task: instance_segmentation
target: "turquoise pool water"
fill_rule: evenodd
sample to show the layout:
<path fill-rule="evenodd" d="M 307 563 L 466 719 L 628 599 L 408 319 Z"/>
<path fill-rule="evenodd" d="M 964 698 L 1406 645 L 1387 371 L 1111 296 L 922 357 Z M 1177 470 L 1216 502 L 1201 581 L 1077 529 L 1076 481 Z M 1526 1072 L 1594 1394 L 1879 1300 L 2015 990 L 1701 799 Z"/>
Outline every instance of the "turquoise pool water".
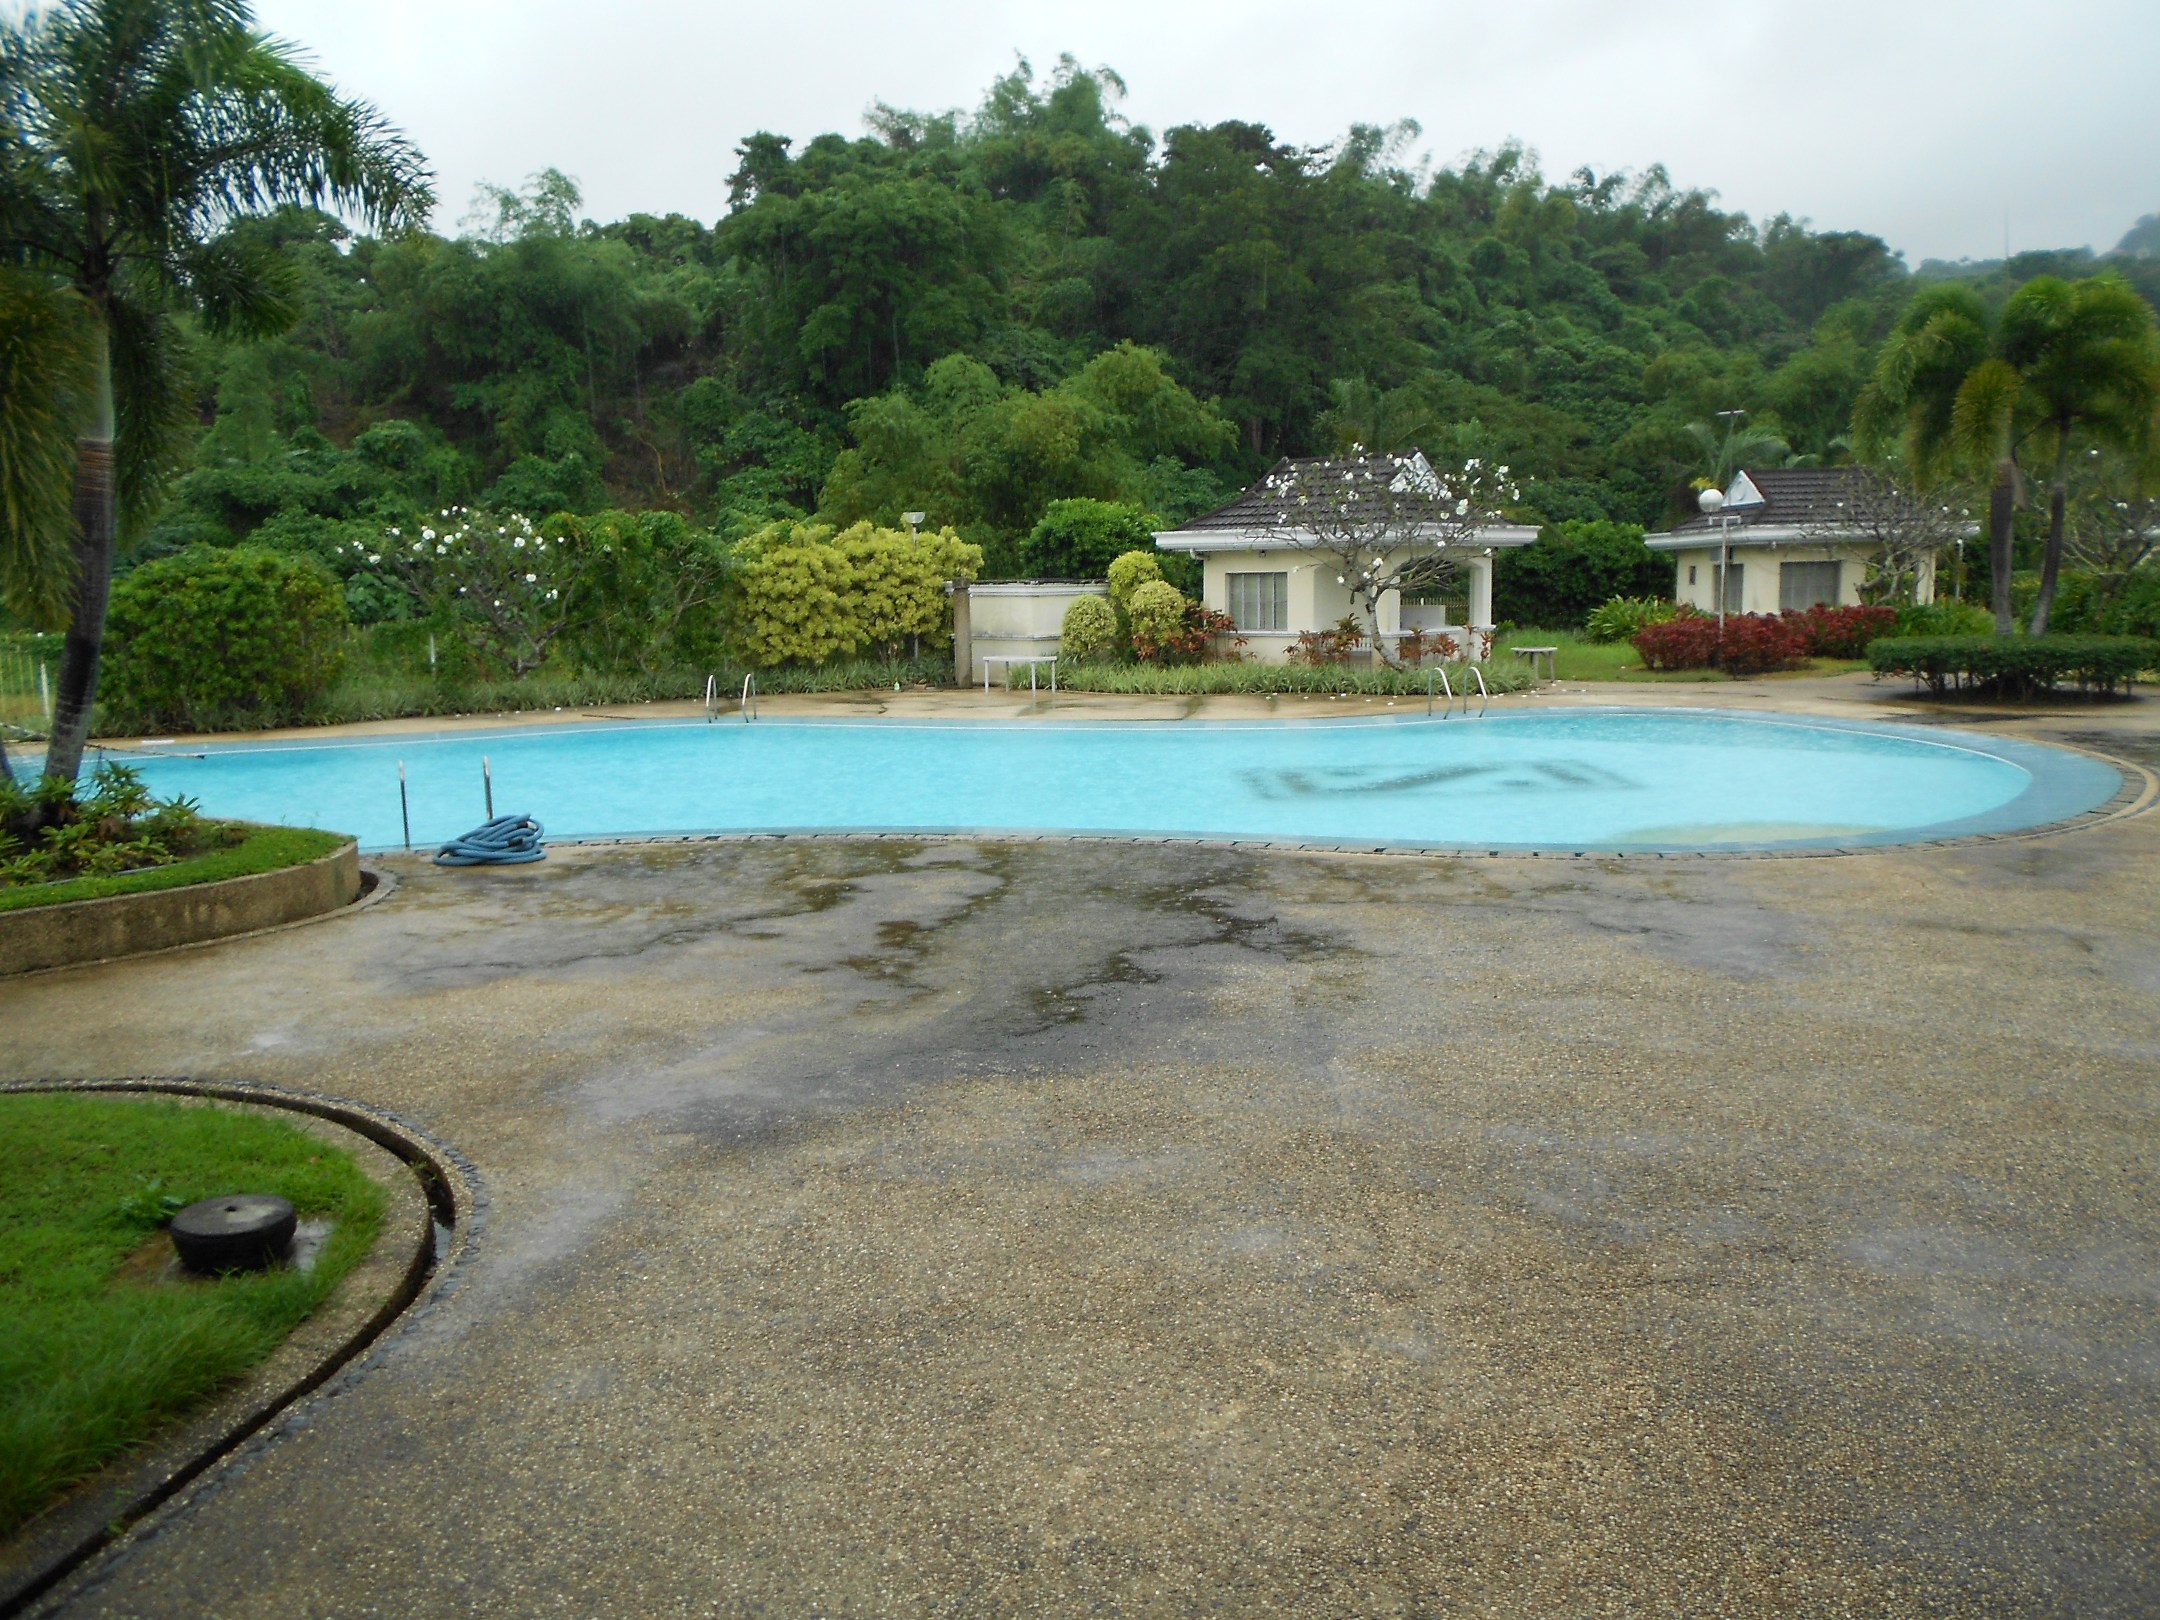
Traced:
<path fill-rule="evenodd" d="M 1179 723 L 815 721 L 586 723 L 374 739 L 209 746 L 196 757 L 154 748 L 129 756 L 159 793 L 188 793 L 217 815 L 347 830 L 372 850 L 401 845 L 398 763 L 406 768 L 414 845 L 435 845 L 483 820 L 482 756 L 491 760 L 496 810 L 533 813 L 553 838 L 738 831 L 993 831 L 1257 839 L 1370 847 L 1595 850 L 1851 846 L 2001 830 L 2059 820 L 2105 803 L 2120 789 L 2119 773 L 2087 755 L 1968 733 L 1673 711 L 1574 710 L 1470 719 Z"/>

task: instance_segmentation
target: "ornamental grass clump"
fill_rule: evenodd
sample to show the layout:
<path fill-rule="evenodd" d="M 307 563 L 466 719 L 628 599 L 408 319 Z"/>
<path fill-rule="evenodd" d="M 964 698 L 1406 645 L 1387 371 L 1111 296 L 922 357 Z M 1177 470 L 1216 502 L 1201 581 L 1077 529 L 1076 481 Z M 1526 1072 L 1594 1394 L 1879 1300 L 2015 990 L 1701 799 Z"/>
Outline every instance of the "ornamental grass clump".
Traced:
<path fill-rule="evenodd" d="M 1679 610 L 1678 604 L 1666 598 L 1614 596 L 1590 611 L 1585 620 L 1585 632 L 1589 640 L 1596 643 L 1631 641 L 1638 632 L 1647 626 L 1666 622 L 1675 617 Z"/>

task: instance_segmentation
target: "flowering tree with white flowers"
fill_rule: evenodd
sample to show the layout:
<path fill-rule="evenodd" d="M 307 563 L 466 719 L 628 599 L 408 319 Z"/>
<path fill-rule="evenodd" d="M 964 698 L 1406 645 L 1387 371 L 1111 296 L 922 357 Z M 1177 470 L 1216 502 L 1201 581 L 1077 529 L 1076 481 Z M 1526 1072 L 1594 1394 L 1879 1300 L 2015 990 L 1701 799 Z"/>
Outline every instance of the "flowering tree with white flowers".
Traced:
<path fill-rule="evenodd" d="M 545 662 L 554 643 L 569 626 L 574 605 L 575 551 L 564 536 L 545 534 L 521 514 L 495 514 L 456 507 L 440 510 L 434 523 L 423 523 L 416 533 L 387 528 L 377 550 L 351 545 L 364 565 L 393 580 L 409 594 L 422 614 L 446 610 L 470 651 L 483 663 L 506 669 L 513 679 L 522 680 Z"/>
<path fill-rule="evenodd" d="M 1262 481 L 1265 502 L 1261 518 L 1273 546 L 1322 554 L 1334 562 L 1338 583 L 1349 589 L 1376 657 L 1392 669 L 1401 665 L 1379 632 L 1381 599 L 1390 591 L 1411 595 L 1445 585 L 1480 530 L 1503 520 L 1502 508 L 1520 498 L 1507 467 L 1472 458 L 1442 474 L 1421 453 L 1368 455 L 1355 445 L 1345 457 L 1282 461 Z"/>

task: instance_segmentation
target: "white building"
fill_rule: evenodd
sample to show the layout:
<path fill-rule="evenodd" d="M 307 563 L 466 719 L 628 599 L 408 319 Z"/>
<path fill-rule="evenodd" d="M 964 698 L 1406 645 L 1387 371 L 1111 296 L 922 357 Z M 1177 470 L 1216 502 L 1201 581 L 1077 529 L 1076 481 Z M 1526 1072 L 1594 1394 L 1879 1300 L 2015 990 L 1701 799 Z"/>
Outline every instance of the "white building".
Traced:
<path fill-rule="evenodd" d="M 1861 602 L 1860 589 L 1881 549 L 1880 537 L 1855 529 L 1844 505 L 1858 468 L 1741 469 L 1725 492 L 1725 503 L 1718 515 L 1697 515 L 1668 532 L 1646 536 L 1650 549 L 1670 554 L 1676 567 L 1675 599 L 1710 614 L 1719 611 L 1721 572 L 1725 613 L 1773 614 L 1822 604 L 1849 605 Z M 1924 559 L 1918 569 L 1913 598 L 1922 605 L 1934 599 L 1933 559 Z"/>
<path fill-rule="evenodd" d="M 1340 579 L 1342 562 L 1322 546 L 1321 537 L 1299 526 L 1264 479 L 1224 506 L 1155 536 L 1157 548 L 1191 555 L 1203 564 L 1202 600 L 1207 607 L 1229 615 L 1246 643 L 1245 655 L 1264 662 L 1286 662 L 1301 633 L 1328 631 L 1346 617 L 1363 617 L 1349 589 Z M 1454 540 L 1436 502 L 1433 523 L 1414 527 L 1382 561 L 1390 569 L 1416 550 L 1443 547 L 1454 554 L 1467 589 L 1467 624 L 1448 625 L 1444 605 L 1402 603 L 1398 592 L 1384 593 L 1379 602 L 1379 633 L 1390 638 L 1414 630 L 1447 632 L 1463 655 L 1483 661 L 1490 654 L 1493 628 L 1492 581 L 1496 553 L 1532 543 L 1538 531 L 1524 525 L 1494 524 Z M 1395 495 L 1435 480 L 1422 455 L 1414 455 L 1407 469 L 1388 457 L 1288 460 L 1278 463 L 1270 477 L 1295 469 L 1306 476 L 1359 466 L 1388 470 Z"/>

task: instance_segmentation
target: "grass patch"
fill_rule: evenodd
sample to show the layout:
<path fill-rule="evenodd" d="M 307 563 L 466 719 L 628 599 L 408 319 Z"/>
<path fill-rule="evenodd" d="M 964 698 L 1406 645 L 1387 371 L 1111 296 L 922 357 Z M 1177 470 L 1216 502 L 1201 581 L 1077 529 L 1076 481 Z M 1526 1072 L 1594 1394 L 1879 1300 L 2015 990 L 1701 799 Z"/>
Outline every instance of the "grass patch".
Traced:
<path fill-rule="evenodd" d="M 1166 667 L 1107 663 L 1068 664 L 1058 665 L 1058 688 L 1076 692 L 1148 695 L 1303 694 L 1423 697 L 1428 674 L 1422 670 L 1390 671 L 1386 667 L 1228 662 Z M 1524 690 L 1536 683 L 1526 667 L 1486 666 L 1487 687 L 1494 693 Z M 1459 695 L 1468 679 L 1462 665 L 1447 666 L 1449 678 Z M 1026 670 L 1008 671 L 1008 688 L 1026 689 Z"/>
<path fill-rule="evenodd" d="M 304 828 L 263 827 L 250 830 L 241 843 L 166 865 L 115 874 L 77 877 L 45 883 L 0 886 L 0 912 L 120 895 L 152 892 L 268 872 L 322 858 L 349 841 L 346 835 Z"/>
<path fill-rule="evenodd" d="M 0 1534 L 7 1533 L 69 1486 L 147 1438 L 160 1423 L 194 1407 L 269 1355 L 371 1248 L 386 1204 L 385 1193 L 346 1154 L 286 1122 L 241 1111 L 154 1099 L 59 1095 L 0 1095 L 0 1397 Z M 123 1262 L 185 1203 L 242 1190 L 289 1198 L 304 1217 L 329 1217 L 337 1225 L 312 1271 L 280 1270 L 170 1286 L 120 1277 Z"/>
<path fill-rule="evenodd" d="M 1562 681 L 1683 682 L 1721 682 L 1731 678 L 1718 670 L 1650 671 L 1643 666 L 1641 656 L 1628 641 L 1602 643 L 1591 641 L 1579 631 L 1528 629 L 1510 632 L 1498 637 L 1493 662 L 1501 665 L 1521 663 L 1527 665 L 1528 660 L 1515 658 L 1512 649 L 1518 646 L 1553 646 L 1552 663 L 1556 680 Z"/>
<path fill-rule="evenodd" d="M 1555 647 L 1552 660 L 1556 679 L 1563 682 L 1728 683 L 1733 677 L 1717 669 L 1654 671 L 1644 668 L 1639 652 L 1627 641 L 1600 643 L 1589 640 L 1581 632 L 1529 629 L 1509 632 L 1496 638 L 1496 648 L 1491 668 L 1529 662 L 1515 657 L 1511 649 L 1523 645 Z M 1776 679 L 1835 675 L 1869 667 L 1865 659 L 1815 658 L 1798 669 L 1748 677 L 1752 679 Z"/>

